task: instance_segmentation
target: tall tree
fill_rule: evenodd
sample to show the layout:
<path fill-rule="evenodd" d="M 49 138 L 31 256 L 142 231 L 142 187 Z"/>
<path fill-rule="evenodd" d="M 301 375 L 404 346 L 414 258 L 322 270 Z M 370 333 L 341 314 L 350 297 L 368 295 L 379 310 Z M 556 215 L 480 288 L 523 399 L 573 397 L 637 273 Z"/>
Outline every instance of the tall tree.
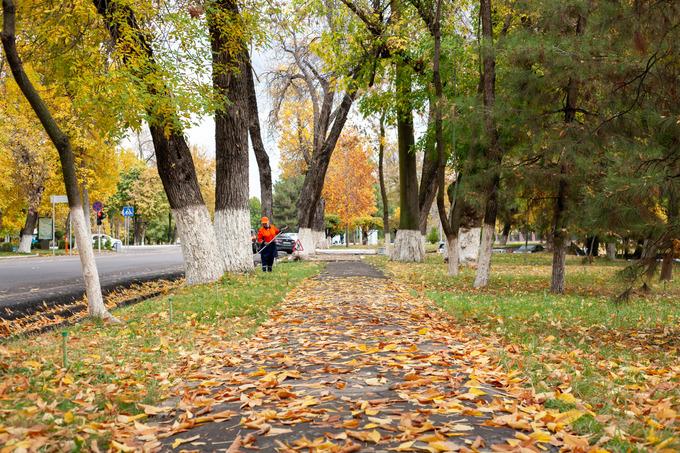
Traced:
<path fill-rule="evenodd" d="M 34 111 L 57 150 L 59 154 L 66 191 L 72 220 L 74 226 L 76 239 L 79 245 L 79 253 L 88 302 L 88 314 L 93 317 L 101 318 L 113 321 L 118 321 L 108 311 L 104 304 L 90 233 L 86 228 L 86 223 L 76 173 L 75 158 L 69 137 L 64 133 L 55 120 L 47 106 L 24 71 L 23 64 L 19 56 L 16 45 L 16 7 L 13 0 L 3 0 L 3 24 L 1 38 L 6 57 L 14 79 Z"/>
<path fill-rule="evenodd" d="M 378 163 L 379 177 L 380 191 L 382 203 L 382 213 L 384 236 L 386 250 L 388 250 L 391 243 L 391 236 L 389 220 L 389 202 L 387 192 L 385 177 L 385 143 L 386 139 L 385 132 L 385 113 L 383 112 L 380 117 L 379 124 L 378 149 Z"/>
<path fill-rule="evenodd" d="M 304 181 L 298 202 L 298 219 L 300 240 L 306 252 L 313 253 L 318 244 L 323 244 L 325 226 L 323 216 L 323 202 L 321 198 L 324 180 L 333 151 L 344 126 L 356 95 L 356 87 L 353 81 L 360 75 L 358 68 L 352 71 L 343 91 L 341 81 L 345 75 L 336 71 L 313 51 L 312 43 L 319 35 L 302 36 L 296 25 L 292 26 L 286 21 L 280 21 L 281 32 L 279 38 L 281 48 L 290 57 L 289 64 L 274 73 L 274 78 L 276 88 L 274 116 L 289 90 L 303 90 L 306 98 L 310 100 L 312 109 L 312 148 L 305 173 Z M 324 28 L 331 33 L 340 33 L 337 13 L 329 9 L 324 18 Z"/>
<path fill-rule="evenodd" d="M 251 73 L 249 58 L 246 46 L 246 25 L 242 19 L 237 2 L 230 0 L 217 0 L 209 3 L 207 11 L 212 51 L 212 74 L 217 106 L 215 114 L 215 144 L 217 165 L 216 182 L 215 228 L 220 249 L 225 262 L 226 270 L 232 272 L 243 272 L 253 269 L 252 251 L 250 241 L 249 176 L 248 135 L 252 120 L 250 111 L 249 86 L 248 78 Z"/>
<path fill-rule="evenodd" d="M 270 218 L 274 218 L 273 209 L 273 198 L 272 175 L 269 157 L 263 142 L 261 134 L 260 122 L 258 104 L 254 81 L 253 69 L 249 68 L 247 74 L 248 103 L 249 131 L 251 142 L 258 167 L 260 188 L 261 205 L 262 215 Z M 250 66 L 250 60 L 247 65 Z"/>
<path fill-rule="evenodd" d="M 484 157 L 486 168 L 484 185 L 485 193 L 485 206 L 481 241 L 474 284 L 476 288 L 487 286 L 490 272 L 491 258 L 498 207 L 500 179 L 500 166 L 502 158 L 502 154 L 499 143 L 494 111 L 496 94 L 496 62 L 493 39 L 492 4 L 491 0 L 480 0 L 480 16 L 482 32 L 482 43 L 481 47 L 483 68 L 480 81 L 482 88 L 484 108 L 483 112 L 486 141 L 486 152 Z"/>
<path fill-rule="evenodd" d="M 183 134 L 181 123 L 172 102 L 172 93 L 163 80 L 163 74 L 157 66 L 149 33 L 141 28 L 130 5 L 106 0 L 93 0 L 94 5 L 101 16 L 115 44 L 125 66 L 132 73 L 140 88 L 146 94 L 144 101 L 155 152 L 157 166 L 180 236 L 186 271 L 187 283 L 193 284 L 213 281 L 221 277 L 225 268 L 209 213 L 202 197 L 189 147 Z"/>
<path fill-rule="evenodd" d="M 391 258 L 398 261 L 414 261 L 418 262 L 424 260 L 424 246 L 421 236 L 419 225 L 420 214 L 418 198 L 418 188 L 416 157 L 414 146 L 413 109 L 411 102 L 412 78 L 412 68 L 407 64 L 405 51 L 394 53 L 395 86 L 396 100 L 396 115 L 399 161 L 400 191 L 400 221 L 394 245 L 391 254 Z M 400 20 L 401 7 L 400 0 L 391 0 L 392 20 L 398 24 Z"/>

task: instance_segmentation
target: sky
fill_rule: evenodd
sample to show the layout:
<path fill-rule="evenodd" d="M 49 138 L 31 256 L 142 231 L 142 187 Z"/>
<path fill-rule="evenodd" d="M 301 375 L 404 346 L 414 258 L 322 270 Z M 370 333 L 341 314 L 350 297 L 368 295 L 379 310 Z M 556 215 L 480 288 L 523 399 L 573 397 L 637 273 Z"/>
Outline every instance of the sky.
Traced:
<path fill-rule="evenodd" d="M 272 67 L 271 54 L 253 51 L 252 64 L 257 77 L 255 80 L 262 136 L 270 161 L 273 181 L 277 180 L 280 174 L 279 161 L 279 154 L 276 143 L 268 124 L 268 115 L 271 109 L 271 102 L 266 89 L 265 72 Z M 214 125 L 213 117 L 208 116 L 201 119 L 198 125 L 187 130 L 186 132 L 190 145 L 196 145 L 203 149 L 211 156 L 215 156 Z M 251 146 L 250 148 L 249 157 L 249 185 L 250 197 L 260 197 L 259 174 L 257 163 Z"/>

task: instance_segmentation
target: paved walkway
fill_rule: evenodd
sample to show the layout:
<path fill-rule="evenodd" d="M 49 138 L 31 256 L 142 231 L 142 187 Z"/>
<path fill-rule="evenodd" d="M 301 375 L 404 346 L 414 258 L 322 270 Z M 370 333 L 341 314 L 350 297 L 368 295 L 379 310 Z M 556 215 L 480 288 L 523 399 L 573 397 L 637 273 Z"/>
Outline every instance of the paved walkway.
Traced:
<path fill-rule="evenodd" d="M 307 281 L 290 294 L 253 337 L 235 344 L 234 348 L 215 358 L 215 365 L 196 375 L 193 384 L 188 385 L 176 412 L 160 421 L 168 436 L 162 439 L 163 451 L 324 451 L 348 453 L 354 451 L 459 451 L 522 448 L 532 451 L 550 449 L 549 438 L 540 439 L 527 419 L 539 411 L 516 380 L 494 365 L 487 345 L 470 338 L 462 338 L 456 327 L 444 314 L 361 261 L 329 263 L 323 275 Z"/>

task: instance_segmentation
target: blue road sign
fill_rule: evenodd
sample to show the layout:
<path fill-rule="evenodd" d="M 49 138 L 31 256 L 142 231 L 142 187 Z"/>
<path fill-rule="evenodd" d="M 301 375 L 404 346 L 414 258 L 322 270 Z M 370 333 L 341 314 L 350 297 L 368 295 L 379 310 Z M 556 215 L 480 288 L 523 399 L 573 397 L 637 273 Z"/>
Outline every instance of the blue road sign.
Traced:
<path fill-rule="evenodd" d="M 133 217 L 134 215 L 134 207 L 132 206 L 124 206 L 122 210 L 122 215 L 125 217 Z"/>
<path fill-rule="evenodd" d="M 96 212 L 98 212 L 102 210 L 103 209 L 103 205 L 102 202 L 98 201 L 95 201 L 93 205 L 93 210 Z"/>

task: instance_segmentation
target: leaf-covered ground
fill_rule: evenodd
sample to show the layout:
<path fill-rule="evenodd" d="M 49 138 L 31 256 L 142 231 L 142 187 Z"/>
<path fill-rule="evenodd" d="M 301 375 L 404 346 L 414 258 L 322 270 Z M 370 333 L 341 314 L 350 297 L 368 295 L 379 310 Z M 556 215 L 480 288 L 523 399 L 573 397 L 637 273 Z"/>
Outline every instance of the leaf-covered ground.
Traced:
<path fill-rule="evenodd" d="M 598 444 L 611 451 L 677 451 L 680 447 L 680 359 L 680 287 L 677 266 L 675 283 L 656 283 L 649 294 L 637 293 L 630 301 L 618 304 L 611 301 L 624 287 L 616 273 L 628 263 L 608 262 L 602 258 L 589 265 L 579 258 L 570 257 L 567 269 L 567 295 L 556 296 L 549 294 L 550 254 L 524 255 L 500 254 L 493 256 L 492 277 L 489 287 L 481 290 L 473 288 L 474 270 L 465 268 L 460 276 L 453 278 L 446 275 L 446 267 L 440 256 L 429 256 L 424 264 L 407 264 L 393 263 L 381 258 L 372 258 L 373 262 L 385 268 L 398 280 L 408 284 L 414 292 L 428 297 L 478 335 L 500 337 L 503 345 L 498 357 L 508 371 L 518 371 L 538 394 L 566 389 L 594 412 L 575 420 L 572 426 L 575 432 L 586 436 L 591 444 Z M 545 405 L 565 412 L 574 408 L 574 401 L 550 397 Z"/>
<path fill-rule="evenodd" d="M 321 277 L 304 281 L 272 312 L 269 320 L 258 328 L 254 336 L 225 347 L 221 344 L 203 351 L 203 364 L 174 390 L 177 396 L 160 406 L 145 406 L 146 413 L 157 416 L 148 422 L 128 416 L 128 434 L 120 431 L 115 442 L 119 449 L 153 449 L 199 451 L 323 451 L 334 452 L 373 451 L 539 451 L 563 448 L 585 451 L 588 447 L 586 438 L 571 433 L 571 423 L 591 413 L 564 388 L 536 396 L 517 372 L 507 372 L 498 362 L 499 340 L 471 332 L 425 299 L 413 297 L 408 287 L 384 278 L 372 268 L 360 262 L 330 263 Z M 573 402 L 574 408 L 566 412 L 544 406 L 549 398 Z"/>
<path fill-rule="evenodd" d="M 288 263 L 277 266 L 273 274 L 254 273 L 250 275 L 227 278 L 217 284 L 177 290 L 172 296 L 149 300 L 115 311 L 116 316 L 125 322 L 119 326 L 87 321 L 67 328 L 67 367 L 62 366 L 62 331 L 54 331 L 0 343 L 0 451 L 86 451 L 126 449 L 114 439 L 127 438 L 135 419 L 139 424 L 146 417 L 144 405 L 157 404 L 175 394 L 174 390 L 207 362 L 214 351 L 222 351 L 234 338 L 253 332 L 258 323 L 265 319 L 269 309 L 280 301 L 299 281 L 318 272 L 320 265 L 312 263 Z"/>
<path fill-rule="evenodd" d="M 447 278 L 441 258 L 431 256 L 425 264 L 399 264 L 371 258 L 394 277 L 386 279 L 362 262 L 332 262 L 320 277 L 304 279 L 318 272 L 319 264 L 293 262 L 278 266 L 273 275 L 256 274 L 231 278 L 215 285 L 183 289 L 170 297 L 151 300 L 116 312 L 125 325 L 105 325 L 88 321 L 68 329 L 68 366 L 62 367 L 59 331 L 0 345 L 0 451 L 64 450 L 119 451 L 331 451 L 591 451 L 676 450 L 678 434 L 677 285 L 623 305 L 611 305 L 609 283 L 617 266 L 569 264 L 571 294 L 559 298 L 547 295 L 545 277 L 549 261 L 542 257 L 496 257 L 491 287 L 482 291 L 471 289 L 471 270 L 456 279 Z"/>

